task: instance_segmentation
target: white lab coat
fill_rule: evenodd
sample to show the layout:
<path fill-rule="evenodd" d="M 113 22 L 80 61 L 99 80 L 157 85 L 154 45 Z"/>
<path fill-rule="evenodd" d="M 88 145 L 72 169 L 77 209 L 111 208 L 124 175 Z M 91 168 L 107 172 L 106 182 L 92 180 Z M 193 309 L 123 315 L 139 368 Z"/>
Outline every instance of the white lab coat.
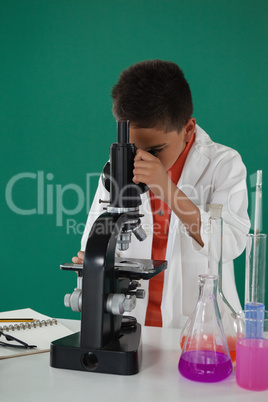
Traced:
<path fill-rule="evenodd" d="M 227 299 L 236 311 L 241 309 L 234 279 L 233 260 L 241 254 L 246 244 L 246 238 L 250 225 L 247 210 L 248 203 L 246 181 L 246 169 L 237 151 L 222 145 L 213 142 L 210 137 L 197 125 L 195 140 L 189 152 L 179 181 L 177 185 L 192 201 L 199 208 L 201 216 L 201 234 L 204 244 L 202 248 L 194 239 L 189 236 L 185 227 L 174 213 L 171 213 L 169 233 L 166 254 L 168 265 L 164 275 L 164 282 L 162 302 L 161 307 L 163 327 L 182 328 L 185 322 L 194 309 L 198 295 L 198 275 L 207 272 L 207 255 L 208 238 L 207 231 L 209 215 L 209 203 L 223 203 L 222 215 L 223 223 L 223 290 Z M 144 215 L 141 221 L 148 237 L 140 243 L 133 234 L 128 251 L 115 253 L 121 257 L 151 258 L 151 251 L 153 235 L 153 222 L 148 192 L 142 195 L 142 204 L 139 212 Z M 103 204 L 99 204 L 99 199 L 109 200 L 109 194 L 100 181 L 88 218 L 81 244 L 81 250 L 85 249 L 89 231 L 94 221 L 103 211 Z M 146 291 L 146 298 L 137 300 L 137 307 L 131 312 L 141 324 L 144 324 L 148 299 L 148 281 L 144 280 L 141 285 Z"/>

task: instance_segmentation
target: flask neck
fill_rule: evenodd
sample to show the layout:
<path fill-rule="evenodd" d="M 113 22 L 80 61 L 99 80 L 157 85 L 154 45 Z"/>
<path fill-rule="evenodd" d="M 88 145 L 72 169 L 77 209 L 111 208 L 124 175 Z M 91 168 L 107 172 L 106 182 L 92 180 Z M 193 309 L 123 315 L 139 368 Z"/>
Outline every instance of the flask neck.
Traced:
<path fill-rule="evenodd" d="M 199 275 L 199 300 L 206 301 L 204 300 L 211 301 L 214 299 L 216 300 L 218 283 L 218 277 L 217 275 L 213 275 L 207 274 L 209 275 Z"/>

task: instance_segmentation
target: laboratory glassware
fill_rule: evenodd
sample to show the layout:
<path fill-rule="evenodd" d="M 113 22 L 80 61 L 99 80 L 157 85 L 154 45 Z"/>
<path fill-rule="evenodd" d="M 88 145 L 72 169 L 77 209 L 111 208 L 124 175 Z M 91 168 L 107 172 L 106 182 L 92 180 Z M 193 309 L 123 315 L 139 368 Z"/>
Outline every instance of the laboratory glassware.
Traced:
<path fill-rule="evenodd" d="M 218 275 L 217 299 L 218 305 L 225 334 L 231 358 L 234 365 L 236 360 L 236 344 L 237 328 L 236 313 L 235 311 L 226 298 L 223 292 L 222 265 L 222 256 L 223 234 L 222 205 L 223 204 L 210 204 L 209 211 L 210 209 L 210 215 L 208 227 L 208 273 L 214 275 Z M 180 343 L 182 348 L 188 332 L 190 323 L 192 319 L 191 315 L 182 329 Z"/>
<path fill-rule="evenodd" d="M 256 310 L 251 311 L 250 310 L 237 313 L 238 327 L 237 354 L 236 371 L 236 380 L 238 385 L 243 388 L 250 390 L 259 391 L 268 389 L 268 374 L 267 376 L 268 368 L 268 311 L 263 311 L 262 315 L 256 314 Z M 263 329 L 262 333 L 262 337 L 258 337 L 258 333 L 251 332 L 252 337 L 245 337 L 244 331 L 244 327 L 254 329 L 258 332 L 259 327 Z"/>
<path fill-rule="evenodd" d="M 183 346 L 181 355 L 178 366 L 179 372 L 185 377 L 191 380 L 202 382 L 218 382 L 228 377 L 232 371 L 232 364 L 227 343 L 222 324 L 217 302 L 217 293 L 218 277 L 215 275 L 199 275 L 199 296 L 194 313 L 192 315 L 185 341 Z"/>
<path fill-rule="evenodd" d="M 262 325 L 262 319 L 265 308 L 265 282 L 266 260 L 266 243 L 267 235 L 265 234 L 260 233 L 256 234 L 247 234 L 246 255 L 246 268 L 245 291 L 245 310 L 248 318 L 256 319 L 256 321 L 246 321 L 246 337 L 257 337 L 261 338 L 263 330 Z M 259 325 L 258 329 L 252 325 Z"/>

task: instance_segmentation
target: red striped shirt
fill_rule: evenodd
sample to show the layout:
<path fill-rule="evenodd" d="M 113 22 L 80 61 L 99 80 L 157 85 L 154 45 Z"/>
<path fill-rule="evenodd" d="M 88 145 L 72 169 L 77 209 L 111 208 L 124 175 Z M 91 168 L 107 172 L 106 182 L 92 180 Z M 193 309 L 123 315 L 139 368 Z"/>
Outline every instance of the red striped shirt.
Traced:
<path fill-rule="evenodd" d="M 168 205 L 154 196 L 154 195 L 150 190 L 150 196 L 151 208 L 153 216 L 153 238 L 151 259 L 156 260 L 165 260 L 166 256 L 166 251 L 169 229 L 171 211 Z M 145 322 L 145 325 L 152 326 L 161 327 L 162 323 L 161 306 L 164 281 L 164 271 L 150 279 L 149 284 L 149 290 L 148 303 Z M 177 184 L 181 175 L 187 156 L 194 141 L 195 137 L 193 137 L 187 144 L 186 148 L 167 172 L 173 183 Z"/>

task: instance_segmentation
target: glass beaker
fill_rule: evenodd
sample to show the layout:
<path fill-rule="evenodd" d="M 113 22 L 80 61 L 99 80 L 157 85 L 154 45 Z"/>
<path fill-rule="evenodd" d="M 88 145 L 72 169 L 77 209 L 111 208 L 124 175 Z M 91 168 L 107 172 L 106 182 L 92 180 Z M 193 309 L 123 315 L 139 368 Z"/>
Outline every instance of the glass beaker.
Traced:
<path fill-rule="evenodd" d="M 222 281 L 222 255 L 223 233 L 222 206 L 222 204 L 209 204 L 210 215 L 208 229 L 208 274 L 218 275 L 217 300 L 222 322 L 231 358 L 234 366 L 236 359 L 236 350 L 237 328 L 236 313 L 235 311 L 225 297 L 223 292 Z M 180 342 L 182 348 L 188 332 L 192 316 L 190 316 L 182 330 Z"/>
<path fill-rule="evenodd" d="M 221 320 L 217 302 L 217 291 L 218 277 L 215 275 L 199 275 L 199 296 L 196 307 L 191 319 L 179 362 L 178 368 L 180 373 L 185 377 L 192 380 L 202 382 L 215 382 L 223 380 L 231 374 L 232 370 L 232 364 Z"/>
<path fill-rule="evenodd" d="M 236 379 L 237 383 L 240 387 L 254 391 L 268 390 L 268 377 L 267 373 L 268 369 L 268 311 L 263 311 L 261 317 L 260 314 L 255 315 L 256 310 L 251 311 L 242 311 L 237 314 L 238 325 L 237 348 L 237 356 Z M 251 328 L 250 337 L 245 336 L 245 328 Z M 262 328 L 262 336 L 259 337 L 259 328 Z"/>

